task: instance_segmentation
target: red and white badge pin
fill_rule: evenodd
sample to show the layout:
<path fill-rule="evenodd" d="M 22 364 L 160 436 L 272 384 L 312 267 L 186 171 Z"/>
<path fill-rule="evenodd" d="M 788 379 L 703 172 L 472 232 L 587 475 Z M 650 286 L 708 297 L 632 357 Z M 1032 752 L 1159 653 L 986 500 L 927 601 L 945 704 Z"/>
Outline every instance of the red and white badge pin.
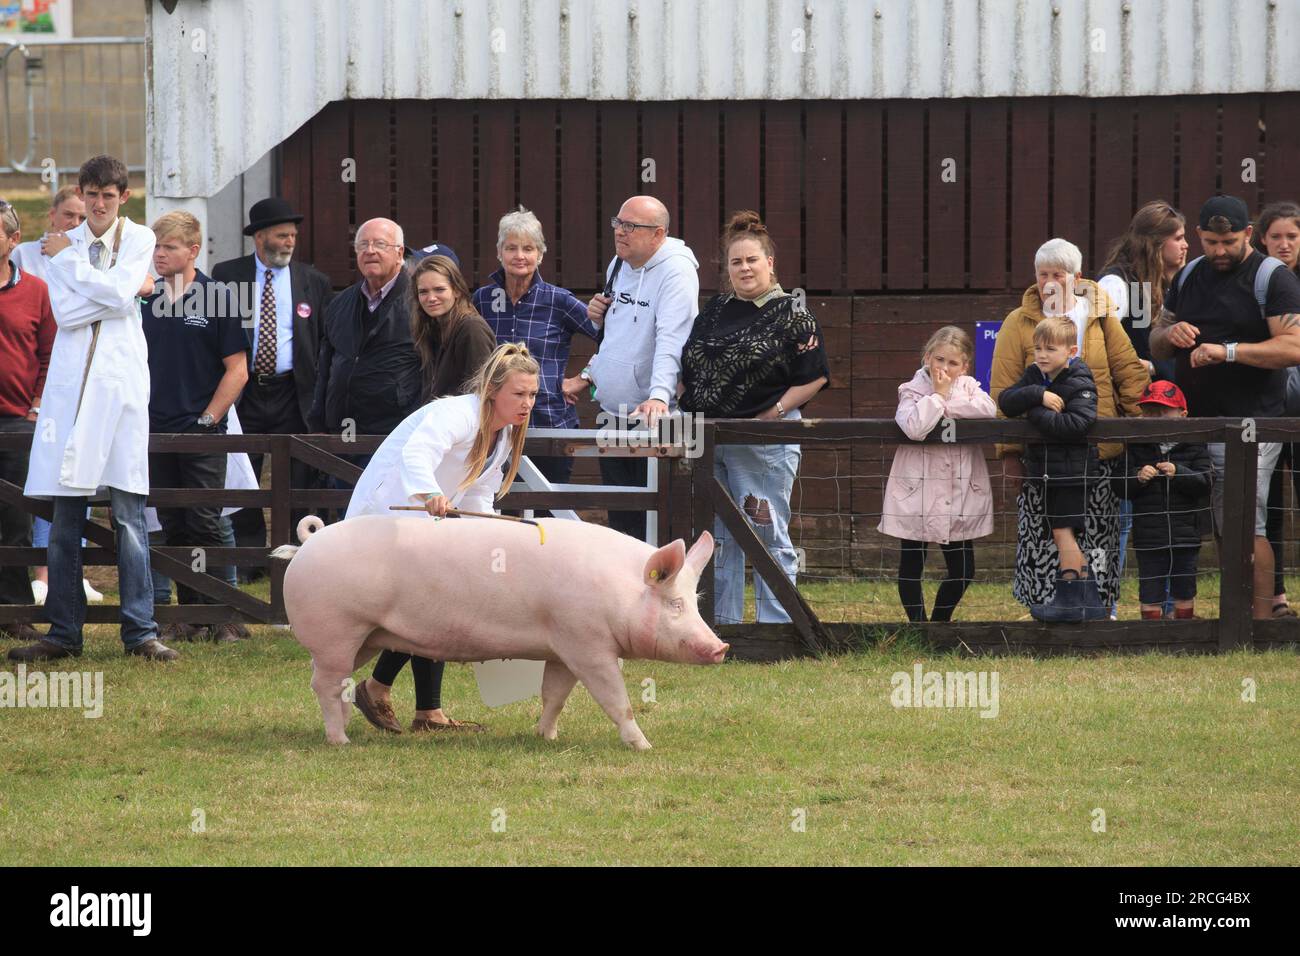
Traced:
<path fill-rule="evenodd" d="M 298 316 L 304 319 L 310 317 L 312 313 L 312 309 L 310 304 L 306 302 L 300 302 L 295 309 Z"/>

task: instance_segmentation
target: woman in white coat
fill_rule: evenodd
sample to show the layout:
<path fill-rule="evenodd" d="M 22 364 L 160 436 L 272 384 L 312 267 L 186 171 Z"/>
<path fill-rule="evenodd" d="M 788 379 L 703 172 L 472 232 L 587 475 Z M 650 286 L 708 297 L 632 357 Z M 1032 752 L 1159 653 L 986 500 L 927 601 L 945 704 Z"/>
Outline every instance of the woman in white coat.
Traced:
<path fill-rule="evenodd" d="M 539 366 L 521 342 L 498 345 L 475 376 L 472 393 L 434 400 L 409 416 L 388 436 L 367 466 L 355 488 L 345 519 L 372 514 L 391 514 L 391 505 L 423 505 L 428 516 L 443 517 L 450 508 L 490 513 L 495 499 L 511 487 L 522 457 L 527 424 L 537 396 Z M 391 706 L 391 683 L 409 659 L 416 685 L 416 712 L 410 730 L 481 729 L 477 724 L 452 720 L 443 713 L 439 700 L 444 663 L 386 650 L 380 656 L 371 677 L 356 686 L 355 704 L 372 725 L 390 732 L 402 732 Z M 414 511 L 415 521 L 427 518 Z"/>

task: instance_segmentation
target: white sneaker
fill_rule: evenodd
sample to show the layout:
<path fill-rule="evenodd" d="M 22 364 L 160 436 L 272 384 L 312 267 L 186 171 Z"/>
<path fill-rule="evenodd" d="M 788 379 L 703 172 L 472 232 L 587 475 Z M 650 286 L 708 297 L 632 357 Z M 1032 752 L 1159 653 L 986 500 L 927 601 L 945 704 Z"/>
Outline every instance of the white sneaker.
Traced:
<path fill-rule="evenodd" d="M 48 591 L 48 586 L 46 582 L 35 579 L 31 580 L 31 587 L 35 605 L 44 605 Z"/>
<path fill-rule="evenodd" d="M 83 586 L 87 601 L 91 603 L 98 603 L 102 602 L 104 598 L 103 594 L 95 589 L 88 580 L 83 578 Z"/>

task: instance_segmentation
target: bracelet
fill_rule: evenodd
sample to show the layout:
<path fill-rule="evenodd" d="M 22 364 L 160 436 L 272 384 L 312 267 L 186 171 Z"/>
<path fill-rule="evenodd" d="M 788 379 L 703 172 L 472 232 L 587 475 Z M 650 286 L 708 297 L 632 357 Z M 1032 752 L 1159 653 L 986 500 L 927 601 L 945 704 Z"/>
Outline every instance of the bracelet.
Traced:
<path fill-rule="evenodd" d="M 29 408 L 28 414 L 39 414 L 40 408 L 36 406 L 33 406 Z"/>
<path fill-rule="evenodd" d="M 777 413 L 777 418 L 783 418 L 786 412 L 785 408 L 780 400 L 778 400 L 775 406 Z"/>

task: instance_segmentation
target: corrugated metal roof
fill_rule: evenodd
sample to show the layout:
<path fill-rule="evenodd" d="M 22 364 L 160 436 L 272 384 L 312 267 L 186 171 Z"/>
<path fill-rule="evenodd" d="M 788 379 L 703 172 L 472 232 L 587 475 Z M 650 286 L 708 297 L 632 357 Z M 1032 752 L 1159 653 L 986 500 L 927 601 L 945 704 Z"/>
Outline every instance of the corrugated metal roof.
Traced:
<path fill-rule="evenodd" d="M 632 0 L 180 0 L 170 15 L 156 2 L 151 7 L 150 193 L 161 196 L 210 196 L 331 101 L 348 98 L 562 98 L 608 100 L 916 98 L 1056 95 L 1112 96 L 1300 90 L 1300 0 Z"/>

